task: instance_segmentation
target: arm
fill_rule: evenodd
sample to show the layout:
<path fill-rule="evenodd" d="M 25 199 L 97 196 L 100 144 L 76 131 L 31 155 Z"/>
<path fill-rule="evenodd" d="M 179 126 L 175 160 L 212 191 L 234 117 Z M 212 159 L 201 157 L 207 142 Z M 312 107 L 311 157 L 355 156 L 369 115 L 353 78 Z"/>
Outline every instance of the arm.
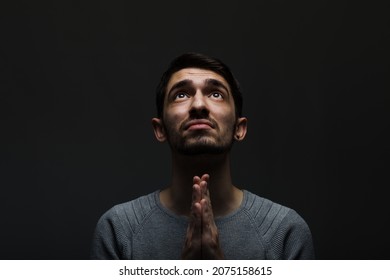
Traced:
<path fill-rule="evenodd" d="M 298 215 L 294 210 L 290 209 L 289 211 L 282 221 L 270 240 L 270 249 L 273 253 L 271 258 L 280 259 L 315 259 L 314 247 L 310 230 L 308 226 L 301 216 Z"/>
<path fill-rule="evenodd" d="M 99 220 L 96 227 L 93 238 L 92 242 L 90 258 L 93 259 L 108 259 L 106 260 L 122 259 L 127 258 L 123 254 L 125 248 L 123 239 L 125 235 L 120 221 L 114 207 L 105 213 Z"/>

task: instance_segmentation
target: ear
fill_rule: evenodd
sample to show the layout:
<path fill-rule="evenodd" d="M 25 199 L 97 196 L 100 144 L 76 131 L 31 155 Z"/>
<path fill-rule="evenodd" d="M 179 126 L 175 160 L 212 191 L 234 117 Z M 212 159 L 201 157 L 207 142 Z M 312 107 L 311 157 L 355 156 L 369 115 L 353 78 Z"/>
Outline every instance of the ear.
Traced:
<path fill-rule="evenodd" d="M 235 129 L 234 137 L 236 141 L 241 141 L 245 138 L 247 131 L 247 118 L 243 117 L 237 119 Z"/>
<path fill-rule="evenodd" d="M 164 127 L 162 121 L 162 119 L 158 118 L 152 118 L 152 125 L 156 139 L 160 142 L 162 142 L 166 141 L 166 135 Z"/>

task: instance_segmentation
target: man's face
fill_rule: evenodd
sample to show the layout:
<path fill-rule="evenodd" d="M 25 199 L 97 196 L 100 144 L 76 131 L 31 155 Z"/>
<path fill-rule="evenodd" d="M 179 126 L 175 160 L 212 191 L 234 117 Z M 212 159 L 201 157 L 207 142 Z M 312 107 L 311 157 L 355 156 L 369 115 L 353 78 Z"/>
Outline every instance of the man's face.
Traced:
<path fill-rule="evenodd" d="M 213 71 L 195 68 L 185 68 L 173 74 L 168 82 L 164 102 L 163 115 L 161 122 L 162 127 L 160 140 L 167 140 L 173 150 L 179 153 L 188 155 L 199 154 L 217 154 L 229 151 L 232 145 L 235 134 L 239 125 L 239 120 L 244 118 L 236 119 L 234 101 L 228 84 L 224 78 Z"/>

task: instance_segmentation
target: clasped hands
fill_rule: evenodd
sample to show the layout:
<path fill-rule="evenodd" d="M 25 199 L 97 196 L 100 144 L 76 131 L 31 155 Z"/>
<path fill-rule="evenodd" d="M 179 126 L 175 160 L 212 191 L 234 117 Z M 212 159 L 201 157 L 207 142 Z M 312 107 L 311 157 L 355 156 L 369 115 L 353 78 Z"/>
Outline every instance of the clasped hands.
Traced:
<path fill-rule="evenodd" d="M 186 238 L 182 254 L 182 259 L 224 259 L 224 256 L 220 246 L 217 228 L 214 221 L 214 217 L 208 188 L 209 178 L 210 178 L 208 174 L 204 174 L 201 178 L 196 175 L 193 179 L 193 186 L 191 210 L 190 222 L 187 228 Z"/>

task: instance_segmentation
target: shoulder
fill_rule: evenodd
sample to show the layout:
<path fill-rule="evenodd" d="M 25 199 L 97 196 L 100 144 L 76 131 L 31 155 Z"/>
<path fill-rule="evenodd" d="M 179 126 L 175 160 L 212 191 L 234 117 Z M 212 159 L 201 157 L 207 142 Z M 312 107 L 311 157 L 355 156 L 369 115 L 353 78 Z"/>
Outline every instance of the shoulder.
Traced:
<path fill-rule="evenodd" d="M 132 237 L 139 228 L 157 207 L 156 198 L 158 191 L 144 196 L 143 196 L 128 202 L 116 205 L 104 213 L 100 218 L 96 226 L 91 249 L 91 259 L 131 259 L 131 243 Z"/>
<path fill-rule="evenodd" d="M 261 234 L 264 235 L 274 227 L 278 225 L 283 222 L 286 216 L 290 214 L 290 212 L 296 212 L 291 209 L 267 199 L 254 194 L 248 191 L 244 191 L 246 196 L 244 208 L 250 218 L 259 229 L 261 229 Z"/>
<path fill-rule="evenodd" d="M 248 191 L 245 191 L 247 196 L 244 207 L 247 214 L 257 229 L 257 231 L 264 243 L 268 245 L 269 253 L 269 257 L 273 259 L 300 258 L 314 258 L 314 253 L 310 229 L 304 219 L 294 210 L 290 208 L 274 202 L 270 200 L 256 195 Z"/>
<path fill-rule="evenodd" d="M 158 191 L 145 195 L 124 203 L 118 204 L 114 206 L 103 214 L 99 221 L 110 221 L 116 223 L 120 223 L 124 229 L 128 232 L 134 232 L 139 225 L 143 223 L 143 222 L 150 214 L 155 209 L 157 205 L 155 197 L 156 197 Z"/>

